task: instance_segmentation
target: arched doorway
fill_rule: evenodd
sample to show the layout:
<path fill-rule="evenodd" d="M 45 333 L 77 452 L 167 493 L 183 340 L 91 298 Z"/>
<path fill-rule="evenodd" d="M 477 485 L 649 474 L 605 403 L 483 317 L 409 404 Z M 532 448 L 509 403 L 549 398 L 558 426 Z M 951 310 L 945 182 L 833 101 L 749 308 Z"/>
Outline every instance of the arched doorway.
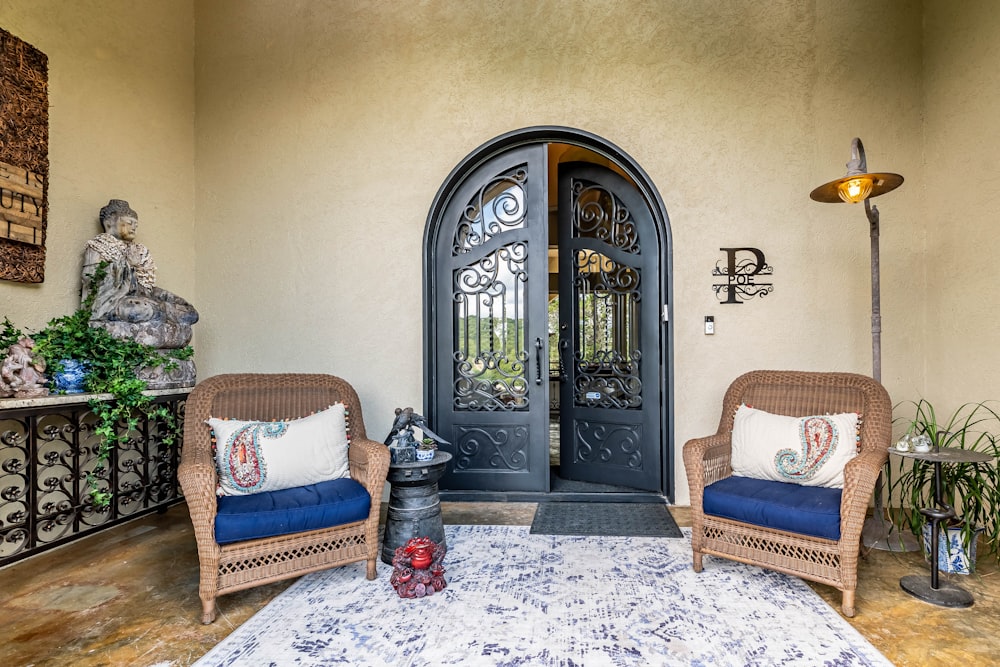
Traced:
<path fill-rule="evenodd" d="M 512 132 L 493 139 L 469 154 L 445 180 L 429 211 L 424 240 L 425 412 L 454 457 L 450 472 L 441 480 L 441 490 L 475 498 L 542 499 L 553 492 L 554 479 L 568 479 L 628 492 L 662 494 L 673 499 L 672 382 L 669 219 L 658 193 L 641 167 L 618 147 L 590 133 L 564 127 L 537 127 Z"/>

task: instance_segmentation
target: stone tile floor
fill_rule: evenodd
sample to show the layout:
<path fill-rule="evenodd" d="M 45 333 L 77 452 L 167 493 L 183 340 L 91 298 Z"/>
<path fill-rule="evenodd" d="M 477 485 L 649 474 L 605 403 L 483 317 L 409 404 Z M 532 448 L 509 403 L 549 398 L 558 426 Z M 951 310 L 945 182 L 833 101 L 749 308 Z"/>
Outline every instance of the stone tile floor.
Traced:
<path fill-rule="evenodd" d="M 197 596 L 197 554 L 185 505 L 178 505 L 161 514 L 140 519 L 7 567 L 0 570 L 0 666 L 187 666 L 193 662 L 285 588 L 290 582 L 269 585 L 220 597 L 218 621 L 207 627 L 199 623 L 200 603 Z M 906 574 L 929 574 L 919 554 L 872 551 L 860 565 L 857 616 L 849 621 L 898 667 L 1000 665 L 1000 580 L 992 556 L 982 560 L 979 573 L 970 577 L 942 576 L 942 580 L 953 580 L 974 593 L 977 603 L 970 609 L 944 609 L 924 603 L 899 590 L 899 578 Z M 446 524 L 530 524 L 536 505 L 529 503 L 469 503 L 442 503 Z M 812 587 L 836 609 L 840 607 L 840 592 L 821 585 Z M 690 525 L 688 509 L 671 508 L 680 526 Z M 388 566 L 380 563 L 380 576 L 387 576 Z"/>

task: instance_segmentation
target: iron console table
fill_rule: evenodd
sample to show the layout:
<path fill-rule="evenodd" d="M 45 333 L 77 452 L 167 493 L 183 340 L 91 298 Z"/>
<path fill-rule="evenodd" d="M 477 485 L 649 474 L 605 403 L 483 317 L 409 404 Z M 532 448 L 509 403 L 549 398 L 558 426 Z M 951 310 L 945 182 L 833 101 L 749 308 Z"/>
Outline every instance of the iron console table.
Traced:
<path fill-rule="evenodd" d="M 124 444 L 112 450 L 99 477 L 111 497 L 107 507 L 96 508 L 90 499 L 88 477 L 94 470 L 101 438 L 94 431 L 96 418 L 87 405 L 90 400 L 112 398 L 101 394 L 57 395 L 33 399 L 0 399 L 0 567 L 143 515 L 164 509 L 182 500 L 176 474 L 180 453 L 184 406 L 190 388 L 149 391 L 155 404 L 166 406 L 178 424 L 175 442 L 167 445 L 169 430 L 163 421 L 140 419 Z"/>

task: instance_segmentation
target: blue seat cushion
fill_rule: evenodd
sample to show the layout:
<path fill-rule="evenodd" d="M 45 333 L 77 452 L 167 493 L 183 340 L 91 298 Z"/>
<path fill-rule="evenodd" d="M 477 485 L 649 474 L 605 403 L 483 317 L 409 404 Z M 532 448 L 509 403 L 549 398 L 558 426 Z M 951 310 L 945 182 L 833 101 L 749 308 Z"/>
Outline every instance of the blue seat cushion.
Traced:
<path fill-rule="evenodd" d="M 341 478 L 304 486 L 240 496 L 223 496 L 218 498 L 218 511 L 215 523 L 216 543 L 222 544 L 331 527 L 363 520 L 369 516 L 371 499 L 366 489 L 358 482 L 350 478 Z"/>
<path fill-rule="evenodd" d="M 840 537 L 840 508 L 842 489 L 806 486 L 791 483 L 732 476 L 711 484 L 704 489 L 703 509 L 706 514 L 760 526 L 837 541 Z"/>

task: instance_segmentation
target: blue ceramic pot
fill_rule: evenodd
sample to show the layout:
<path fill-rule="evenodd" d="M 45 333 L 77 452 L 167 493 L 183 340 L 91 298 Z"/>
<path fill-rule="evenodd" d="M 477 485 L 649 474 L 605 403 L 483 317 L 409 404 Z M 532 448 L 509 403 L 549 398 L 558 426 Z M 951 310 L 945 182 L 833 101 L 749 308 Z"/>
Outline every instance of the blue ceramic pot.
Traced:
<path fill-rule="evenodd" d="M 87 374 L 87 368 L 86 364 L 75 360 L 63 360 L 61 363 L 63 370 L 53 374 L 52 382 L 56 391 L 67 394 L 82 393 L 84 390 L 84 386 Z"/>

